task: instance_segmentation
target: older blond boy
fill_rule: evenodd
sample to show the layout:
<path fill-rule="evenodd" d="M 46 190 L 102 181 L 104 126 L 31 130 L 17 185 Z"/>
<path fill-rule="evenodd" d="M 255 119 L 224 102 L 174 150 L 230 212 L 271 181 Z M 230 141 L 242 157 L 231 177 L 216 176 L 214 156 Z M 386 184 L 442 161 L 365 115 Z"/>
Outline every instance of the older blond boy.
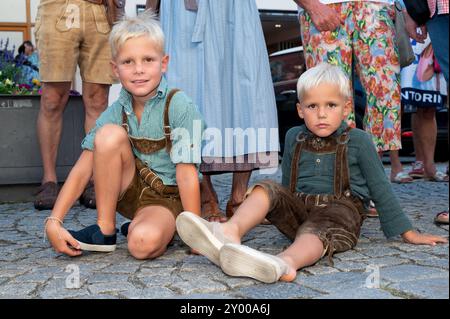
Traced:
<path fill-rule="evenodd" d="M 200 203 L 199 182 L 196 164 L 200 164 L 200 151 L 201 135 L 204 125 L 197 108 L 184 93 L 168 88 L 163 75 L 167 69 L 169 58 L 164 52 L 164 36 L 158 23 L 151 14 L 147 13 L 143 16 L 125 19 L 114 26 L 110 36 L 110 43 L 112 50 L 112 69 L 123 86 L 119 99 L 108 108 L 98 119 L 95 127 L 82 142 L 83 151 L 60 193 L 51 215 L 46 222 L 46 230 L 49 240 L 56 251 L 72 256 L 80 255 L 82 250 L 109 252 L 116 249 L 116 211 L 133 221 L 124 228 L 130 253 L 137 259 L 155 258 L 163 254 L 175 233 L 175 218 L 184 209 L 200 214 Z M 62 226 L 62 221 L 73 203 L 80 196 L 92 173 L 94 177 L 98 217 L 97 223 L 79 231 L 67 231 Z M 201 131 L 194 134 L 195 129 Z"/>

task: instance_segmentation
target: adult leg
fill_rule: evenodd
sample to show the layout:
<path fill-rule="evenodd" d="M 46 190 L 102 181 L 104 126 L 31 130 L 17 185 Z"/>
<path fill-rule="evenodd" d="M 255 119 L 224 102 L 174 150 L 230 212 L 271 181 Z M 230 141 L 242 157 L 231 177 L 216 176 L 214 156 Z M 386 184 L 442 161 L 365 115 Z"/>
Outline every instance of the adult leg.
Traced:
<path fill-rule="evenodd" d="M 252 171 L 237 171 L 233 173 L 231 197 L 227 203 L 226 212 L 227 217 L 231 217 L 234 213 L 237 207 L 242 203 L 243 199 L 248 187 L 248 183 L 250 179 Z"/>
<path fill-rule="evenodd" d="M 357 65 L 356 69 L 367 96 L 367 104 L 364 122 L 366 131 L 371 134 L 375 145 L 379 152 L 390 151 L 390 155 L 392 167 L 391 174 L 391 180 L 402 171 L 402 165 L 399 159 L 398 151 L 401 147 L 400 98 L 400 66 L 398 58 L 398 52 L 393 41 L 395 37 L 395 30 L 393 22 L 394 8 L 388 5 L 369 2 L 354 2 L 354 25 L 356 29 L 354 35 L 353 44 Z M 367 23 L 357 23 L 363 20 Z"/>
<path fill-rule="evenodd" d="M 419 114 L 419 110 L 418 108 L 417 112 L 412 114 L 411 119 L 411 126 L 413 134 L 413 143 L 416 161 L 416 162 L 419 161 L 423 163 L 424 156 L 423 151 L 423 147 L 421 143 L 422 142 L 420 138 L 422 122 L 421 114 Z"/>
<path fill-rule="evenodd" d="M 448 37 L 449 19 L 449 15 L 448 14 L 444 15 L 436 15 L 426 23 L 427 27 L 435 55 L 441 68 L 447 83 L 449 83 L 449 41 Z"/>
<path fill-rule="evenodd" d="M 85 132 L 88 133 L 94 126 L 96 120 L 103 111 L 107 108 L 108 104 L 108 97 L 110 85 L 93 83 L 83 82 L 83 100 L 85 107 L 85 125 L 84 123 Z"/>
<path fill-rule="evenodd" d="M 353 50 L 351 40 L 351 36 L 354 28 L 351 20 L 352 14 L 352 2 L 346 2 L 342 3 L 330 4 L 327 6 L 340 13 L 340 17 L 345 17 L 345 20 L 341 26 L 333 32 L 329 31 L 323 32 L 318 31 L 312 22 L 310 15 L 305 10 L 300 18 L 301 34 L 306 65 L 308 69 L 322 62 L 326 62 L 330 64 L 337 65 L 341 68 L 350 79 L 352 79 L 352 60 Z M 354 112 L 351 112 L 346 120 L 349 126 L 355 127 L 355 117 Z"/>
<path fill-rule="evenodd" d="M 419 147 L 419 154 L 422 158 L 424 165 L 424 176 L 434 176 L 436 172 L 436 167 L 434 161 L 434 155 L 436 143 L 437 131 L 437 125 L 435 115 L 435 108 L 418 108 L 417 112 L 415 116 L 416 124 L 416 131 L 413 135 L 416 140 Z"/>
<path fill-rule="evenodd" d="M 94 145 L 94 177 L 98 216 L 98 224 L 103 234 L 110 234 L 115 233 L 115 218 L 117 201 L 121 193 L 123 193 L 132 181 L 135 173 L 135 162 L 126 131 L 118 125 L 108 124 L 99 129 L 95 136 Z"/>
<path fill-rule="evenodd" d="M 225 222 L 226 218 L 223 213 L 219 208 L 218 199 L 217 195 L 214 189 L 211 179 L 211 174 L 207 173 L 202 173 L 203 176 L 200 184 L 201 190 L 201 212 L 202 216 L 209 221 L 214 222 Z"/>
<path fill-rule="evenodd" d="M 129 232 L 127 237 L 129 253 L 137 259 L 153 259 L 163 254 L 166 250 L 175 233 L 175 218 L 169 209 L 161 206 L 148 206 L 139 210 L 129 227 Z"/>
<path fill-rule="evenodd" d="M 85 120 L 84 127 L 87 134 L 95 125 L 95 121 L 106 108 L 108 103 L 108 95 L 110 86 L 106 84 L 102 84 L 83 82 L 83 99 L 85 107 Z M 80 198 L 80 203 L 89 208 L 96 209 L 96 204 L 94 186 L 92 179 L 86 187 Z"/>
<path fill-rule="evenodd" d="M 43 82 L 41 100 L 37 123 L 37 131 L 44 171 L 43 173 L 42 184 L 49 182 L 57 182 L 56 169 L 56 162 L 58 147 L 60 142 L 63 124 L 63 113 L 68 100 L 71 82 Z"/>

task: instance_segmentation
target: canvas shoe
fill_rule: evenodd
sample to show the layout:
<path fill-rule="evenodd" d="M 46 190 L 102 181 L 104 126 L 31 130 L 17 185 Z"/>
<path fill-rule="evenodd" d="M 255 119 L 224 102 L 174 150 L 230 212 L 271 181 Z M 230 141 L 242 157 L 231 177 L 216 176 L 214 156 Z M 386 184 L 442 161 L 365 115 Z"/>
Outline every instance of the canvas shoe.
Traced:
<path fill-rule="evenodd" d="M 176 226 L 178 234 L 183 241 L 185 243 L 190 247 L 206 257 L 212 262 L 220 267 L 219 254 L 220 250 L 225 243 L 231 243 L 232 241 L 225 237 L 222 231 L 221 224 L 217 222 L 209 222 L 200 217 L 190 212 L 184 211 L 176 218 Z"/>
<path fill-rule="evenodd" d="M 116 248 L 116 234 L 110 235 L 104 235 L 101 231 L 99 226 L 95 224 L 87 227 L 79 231 L 75 231 L 69 230 L 69 232 L 77 241 L 80 245 L 81 250 L 101 252 L 113 252 Z"/>
<path fill-rule="evenodd" d="M 288 265 L 281 258 L 261 252 L 246 246 L 237 244 L 230 243 L 223 246 L 220 251 L 220 264 L 223 271 L 230 276 L 248 277 L 267 283 L 273 283 L 279 280 L 280 277 L 288 271 Z"/>

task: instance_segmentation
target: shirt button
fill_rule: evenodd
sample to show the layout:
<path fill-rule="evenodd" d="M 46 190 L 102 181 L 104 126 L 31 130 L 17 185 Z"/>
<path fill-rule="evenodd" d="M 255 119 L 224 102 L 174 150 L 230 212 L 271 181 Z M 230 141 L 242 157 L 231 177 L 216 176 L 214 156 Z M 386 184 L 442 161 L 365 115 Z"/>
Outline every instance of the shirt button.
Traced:
<path fill-rule="evenodd" d="M 322 161 L 320 159 L 316 159 L 316 163 L 318 164 Z"/>

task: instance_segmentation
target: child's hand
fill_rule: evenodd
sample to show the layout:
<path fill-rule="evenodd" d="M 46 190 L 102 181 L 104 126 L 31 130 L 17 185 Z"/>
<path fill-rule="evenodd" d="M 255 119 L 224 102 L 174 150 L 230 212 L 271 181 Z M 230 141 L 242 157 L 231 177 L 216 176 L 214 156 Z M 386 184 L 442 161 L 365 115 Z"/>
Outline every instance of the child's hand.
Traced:
<path fill-rule="evenodd" d="M 412 230 L 409 230 L 402 234 L 402 237 L 405 242 L 413 244 L 423 244 L 435 246 L 438 243 L 446 243 L 449 241 L 445 238 L 440 236 L 428 234 L 422 234 Z"/>
<path fill-rule="evenodd" d="M 71 235 L 67 230 L 62 227 L 59 223 L 48 219 L 46 226 L 46 232 L 48 239 L 55 251 L 59 253 L 63 253 L 70 256 L 77 256 L 82 254 L 80 249 L 79 244 Z"/>

